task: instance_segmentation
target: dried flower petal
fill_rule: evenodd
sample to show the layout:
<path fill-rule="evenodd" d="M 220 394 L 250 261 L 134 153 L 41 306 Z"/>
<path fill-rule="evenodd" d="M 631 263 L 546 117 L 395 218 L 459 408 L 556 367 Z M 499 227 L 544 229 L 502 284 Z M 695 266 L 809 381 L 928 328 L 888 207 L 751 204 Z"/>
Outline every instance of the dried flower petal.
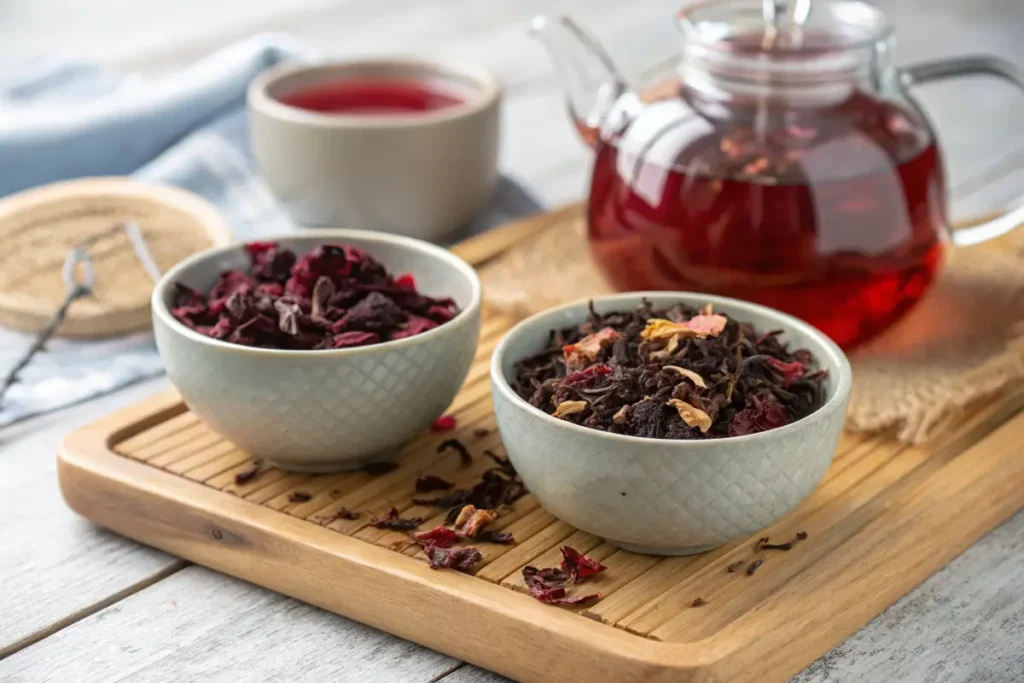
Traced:
<path fill-rule="evenodd" d="M 641 338 L 645 340 L 669 340 L 675 336 L 679 338 L 696 337 L 700 335 L 694 330 L 689 328 L 686 323 L 678 323 L 666 319 L 652 318 L 647 321 L 645 328 L 640 333 Z"/>
<path fill-rule="evenodd" d="M 465 573 L 470 573 L 475 565 L 482 559 L 482 555 L 477 549 L 470 547 L 455 547 L 448 549 L 433 545 L 429 545 L 424 548 L 430 567 L 434 569 L 450 568 Z"/>
<path fill-rule="evenodd" d="M 411 530 L 416 528 L 424 521 L 422 517 L 417 517 L 406 519 L 401 518 L 399 511 L 393 507 L 385 518 L 374 518 L 369 525 L 377 528 L 395 530 Z"/>
<path fill-rule="evenodd" d="M 697 428 L 703 433 L 707 433 L 711 427 L 713 422 L 712 418 L 704 411 L 682 400 L 673 398 L 668 401 L 667 405 L 674 407 L 678 412 L 680 417 L 688 426 Z"/>
<path fill-rule="evenodd" d="M 702 377 L 697 373 L 691 370 L 672 365 L 666 365 L 663 369 L 675 372 L 691 380 L 696 386 L 707 389 L 707 387 Z"/>
<path fill-rule="evenodd" d="M 454 488 L 454 484 L 440 477 L 433 475 L 423 475 L 418 477 L 415 483 L 415 490 L 419 493 L 424 493 L 439 490 L 449 490 Z"/>
<path fill-rule="evenodd" d="M 411 274 L 392 278 L 383 266 L 363 251 L 349 245 L 324 244 L 298 259 L 292 251 L 271 242 L 253 242 L 243 246 L 250 260 L 249 271 L 232 270 L 224 271 L 206 294 L 176 284 L 172 314 L 179 322 L 204 335 L 236 344 L 266 348 L 313 350 L 353 347 L 420 334 L 454 317 L 459 312 L 453 300 L 446 298 L 434 299 L 418 293 Z"/>
<path fill-rule="evenodd" d="M 581 606 L 591 604 L 600 600 L 602 596 L 598 593 L 577 596 L 567 597 L 565 588 L 559 587 L 546 590 L 531 591 L 531 595 L 536 599 L 547 604 L 569 606 Z"/>
<path fill-rule="evenodd" d="M 252 463 L 251 467 L 236 474 L 234 478 L 235 484 L 239 486 L 249 482 L 257 478 L 261 472 L 262 461 L 257 460 Z"/>
<path fill-rule="evenodd" d="M 564 546 L 560 549 L 563 557 L 560 568 L 569 573 L 573 583 L 578 583 L 588 577 L 604 571 L 606 567 L 598 561 L 584 555 L 570 546 Z"/>
<path fill-rule="evenodd" d="M 600 353 L 603 347 L 614 342 L 620 336 L 616 330 L 610 327 L 606 327 L 584 337 L 574 344 L 563 346 L 563 354 L 568 368 L 582 368 L 595 360 Z"/>
<path fill-rule="evenodd" d="M 359 513 L 348 509 L 345 507 L 341 507 L 332 515 L 316 518 L 316 521 L 320 524 L 325 526 L 336 520 L 355 520 L 359 518 Z"/>
<path fill-rule="evenodd" d="M 725 328 L 728 321 L 725 316 L 718 314 L 713 314 L 709 315 L 698 315 L 689 320 L 686 324 L 688 328 L 694 331 L 700 336 L 718 336 Z"/>
<path fill-rule="evenodd" d="M 568 401 L 564 401 L 557 406 L 555 412 L 551 414 L 556 418 L 560 418 L 579 413 L 585 410 L 588 406 L 587 401 L 577 400 L 572 400 Z"/>
<path fill-rule="evenodd" d="M 678 348 L 680 336 L 679 334 L 674 334 L 669 338 L 665 347 L 660 350 L 652 352 L 649 355 L 650 359 L 661 361 L 671 358 Z"/>
<path fill-rule="evenodd" d="M 764 401 L 753 395 L 749 395 L 744 409 L 736 413 L 729 427 L 729 436 L 739 436 L 761 432 L 780 427 L 789 423 L 790 419 L 784 408 L 779 404 L 773 401 Z"/>
<path fill-rule="evenodd" d="M 482 542 L 508 545 L 516 543 L 513 533 L 494 530 L 483 529 L 476 535 L 475 540 L 478 542 Z"/>
<path fill-rule="evenodd" d="M 454 530 L 448 528 L 442 525 L 439 525 L 428 531 L 414 533 L 410 534 L 410 538 L 417 543 L 424 546 L 431 545 L 443 548 L 449 548 L 455 545 L 458 537 Z"/>
<path fill-rule="evenodd" d="M 451 431 L 457 426 L 457 420 L 455 416 L 450 414 L 448 415 L 443 415 L 434 420 L 430 427 L 431 431 L 438 432 Z"/>
<path fill-rule="evenodd" d="M 763 363 L 782 375 L 783 379 L 783 386 L 787 387 L 794 382 L 803 378 L 805 371 L 804 365 L 800 361 L 795 361 L 787 363 L 770 356 L 763 356 Z"/>
<path fill-rule="evenodd" d="M 463 443 L 457 439 L 447 439 L 437 446 L 437 452 L 442 453 L 448 450 L 455 450 L 459 455 L 462 466 L 468 466 L 472 461 L 472 455 Z"/>
<path fill-rule="evenodd" d="M 457 518 L 454 526 L 457 533 L 463 537 L 472 539 L 477 537 L 477 536 L 484 526 L 498 519 L 498 513 L 493 510 L 480 510 L 471 505 L 467 505 L 460 512 Z"/>
<path fill-rule="evenodd" d="M 565 586 L 570 580 L 570 575 L 566 570 L 554 567 L 541 569 L 531 566 L 526 566 L 521 570 L 525 585 L 531 590 L 548 590 L 552 588 L 561 587 Z"/>

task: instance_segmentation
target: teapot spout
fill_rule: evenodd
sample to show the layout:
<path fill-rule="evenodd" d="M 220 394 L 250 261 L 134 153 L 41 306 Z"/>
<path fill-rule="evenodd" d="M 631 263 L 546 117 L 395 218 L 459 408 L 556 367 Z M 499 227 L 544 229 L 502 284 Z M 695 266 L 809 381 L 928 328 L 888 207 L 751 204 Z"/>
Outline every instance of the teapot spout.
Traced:
<path fill-rule="evenodd" d="M 628 89 L 626 82 L 620 75 L 610 57 L 598 41 L 584 29 L 566 16 L 551 17 L 542 15 L 533 19 L 530 26 L 531 34 L 541 42 L 553 62 L 567 100 L 570 114 L 577 129 L 584 141 L 593 147 L 599 138 L 602 123 L 617 101 Z"/>

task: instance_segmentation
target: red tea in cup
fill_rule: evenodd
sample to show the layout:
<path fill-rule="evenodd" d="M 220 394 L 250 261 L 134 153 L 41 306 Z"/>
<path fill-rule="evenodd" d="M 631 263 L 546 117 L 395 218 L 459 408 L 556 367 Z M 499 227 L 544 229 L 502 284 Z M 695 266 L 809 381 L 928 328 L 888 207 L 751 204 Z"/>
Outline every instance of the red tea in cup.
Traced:
<path fill-rule="evenodd" d="M 301 89 L 280 97 L 279 101 L 290 106 L 314 112 L 348 115 L 412 114 L 433 112 L 457 106 L 464 103 L 463 99 L 428 82 L 413 80 L 339 80 Z"/>

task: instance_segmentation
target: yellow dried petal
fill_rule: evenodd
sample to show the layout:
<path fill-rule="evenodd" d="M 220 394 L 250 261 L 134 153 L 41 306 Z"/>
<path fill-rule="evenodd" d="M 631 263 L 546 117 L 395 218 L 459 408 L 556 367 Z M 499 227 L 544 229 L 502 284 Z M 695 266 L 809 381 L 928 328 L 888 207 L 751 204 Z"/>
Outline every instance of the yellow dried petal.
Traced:
<path fill-rule="evenodd" d="M 675 408 L 678 412 L 681 418 L 688 426 L 698 428 L 702 433 L 706 433 L 712 425 L 712 419 L 706 412 L 686 402 L 679 399 L 670 399 L 666 404 Z"/>
<path fill-rule="evenodd" d="M 675 336 L 682 338 L 699 336 L 696 332 L 688 327 L 685 323 L 678 323 L 665 319 L 651 318 L 640 334 L 641 338 L 647 340 L 668 340 Z"/>
<path fill-rule="evenodd" d="M 477 508 L 471 504 L 467 504 L 461 509 L 457 517 L 453 526 L 458 528 L 467 523 L 472 516 L 477 512 Z"/>
<path fill-rule="evenodd" d="M 553 414 L 554 417 L 563 417 L 581 412 L 587 408 L 588 404 L 586 401 L 579 400 L 581 401 L 565 401 L 559 404 Z"/>
<path fill-rule="evenodd" d="M 471 505 L 467 505 L 460 513 L 456 521 L 455 528 L 457 532 L 468 538 L 475 538 L 484 527 L 499 518 L 498 514 L 495 510 L 481 509 L 476 509 Z M 473 512 L 466 516 L 464 513 L 467 508 L 473 508 Z"/>
<path fill-rule="evenodd" d="M 678 323 L 669 320 L 655 318 L 649 319 L 645 328 L 641 333 L 641 337 L 646 340 L 669 339 L 674 335 L 678 335 L 682 338 L 693 337 L 717 336 L 724 329 L 727 322 L 727 317 L 717 314 L 710 315 L 698 315 L 686 322 Z"/>
<path fill-rule="evenodd" d="M 650 359 L 655 360 L 665 360 L 671 357 L 679 347 L 679 335 L 677 334 L 671 337 L 665 347 L 658 351 L 651 352 L 649 355 Z"/>
<path fill-rule="evenodd" d="M 612 422 L 615 424 L 622 424 L 626 422 L 628 414 L 629 405 L 624 405 L 612 416 Z"/>
<path fill-rule="evenodd" d="M 702 377 L 697 373 L 691 370 L 672 365 L 667 365 L 662 369 L 673 371 L 691 380 L 696 386 L 707 389 L 707 387 Z"/>

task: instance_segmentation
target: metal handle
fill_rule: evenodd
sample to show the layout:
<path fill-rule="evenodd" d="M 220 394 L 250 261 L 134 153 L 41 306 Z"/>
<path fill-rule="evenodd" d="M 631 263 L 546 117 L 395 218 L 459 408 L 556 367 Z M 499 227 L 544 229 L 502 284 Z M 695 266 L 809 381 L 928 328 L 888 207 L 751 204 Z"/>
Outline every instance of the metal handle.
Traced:
<path fill-rule="evenodd" d="M 1024 70 L 1007 60 L 989 56 L 965 56 L 932 61 L 906 67 L 901 70 L 902 82 L 908 87 L 933 81 L 964 76 L 987 75 L 999 77 L 1024 90 Z M 953 231 L 952 236 L 953 243 L 958 246 L 969 246 L 989 240 L 1007 233 L 1024 223 L 1024 205 L 1020 205 L 993 219 L 974 226 Z"/>

